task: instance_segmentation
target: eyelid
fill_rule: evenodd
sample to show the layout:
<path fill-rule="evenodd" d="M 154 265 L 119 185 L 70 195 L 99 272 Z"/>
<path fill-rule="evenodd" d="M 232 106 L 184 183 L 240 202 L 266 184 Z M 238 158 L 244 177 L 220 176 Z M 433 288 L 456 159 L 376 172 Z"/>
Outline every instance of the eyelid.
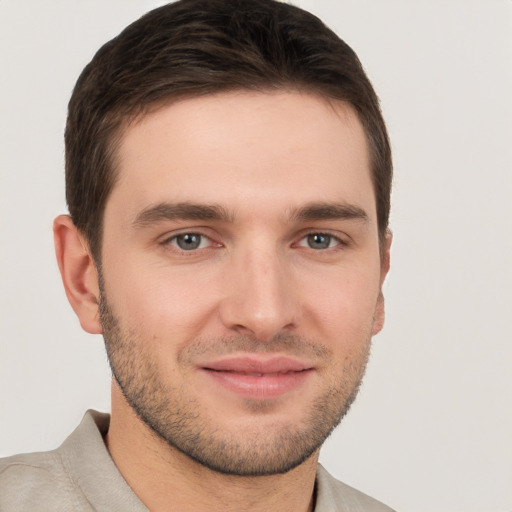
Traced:
<path fill-rule="evenodd" d="M 192 253 L 210 248 L 223 247 L 224 244 L 218 242 L 212 235 L 204 233 L 209 229 L 202 227 L 196 228 L 184 228 L 164 235 L 160 237 L 159 245 L 170 247 L 181 253 Z M 337 242 L 334 246 L 323 249 L 316 249 L 317 252 L 332 250 L 339 248 L 347 247 L 350 242 L 350 236 L 344 233 L 338 231 L 334 232 L 328 229 L 316 229 L 313 228 L 302 231 L 291 245 L 297 247 L 303 247 L 315 250 L 305 244 L 300 243 L 306 240 L 308 236 L 315 235 L 321 235 L 329 237 Z M 187 251 L 178 247 L 174 242 L 179 236 L 188 235 L 186 234 L 197 235 L 209 241 L 207 246 Z"/>
<path fill-rule="evenodd" d="M 182 229 L 168 233 L 162 237 L 159 244 L 165 247 L 169 247 L 181 253 L 192 253 L 214 247 L 220 247 L 223 245 L 216 241 L 213 236 L 205 233 L 205 228 L 184 228 Z M 209 241 L 208 245 L 205 247 L 199 247 L 188 251 L 181 248 L 174 243 L 177 238 L 185 235 L 196 235 Z"/>
<path fill-rule="evenodd" d="M 293 245 L 301 247 L 305 247 L 314 250 L 306 245 L 301 244 L 308 236 L 315 235 L 320 235 L 327 236 L 336 241 L 338 243 L 334 246 L 323 249 L 323 251 L 331 250 L 342 247 L 346 247 L 349 243 L 349 239 L 348 235 L 342 234 L 338 232 L 334 232 L 329 230 L 315 229 L 310 229 L 301 233 L 297 240 Z M 319 252 L 322 250 L 318 250 Z"/>
<path fill-rule="evenodd" d="M 171 245 L 177 249 L 187 251 L 187 249 L 180 248 L 178 241 L 180 237 L 186 237 L 187 235 L 192 236 L 199 238 L 199 245 L 196 247 L 188 249 L 191 252 L 206 248 L 211 245 L 211 239 L 199 233 L 182 233 L 184 234 L 175 235 L 170 238 L 167 243 Z"/>

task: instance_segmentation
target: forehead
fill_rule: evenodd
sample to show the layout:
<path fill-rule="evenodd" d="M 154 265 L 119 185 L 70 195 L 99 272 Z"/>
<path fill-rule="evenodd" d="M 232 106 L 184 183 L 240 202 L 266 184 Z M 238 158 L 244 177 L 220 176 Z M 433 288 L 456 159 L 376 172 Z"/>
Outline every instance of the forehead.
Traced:
<path fill-rule="evenodd" d="M 364 206 L 371 216 L 375 208 L 366 138 L 360 122 L 350 106 L 342 102 L 328 101 L 316 95 L 293 92 L 268 93 L 243 91 L 219 94 L 183 100 L 163 107 L 145 116 L 125 129 L 117 153 L 118 178 L 106 207 L 108 212 L 111 203 L 120 203 L 133 218 L 141 208 L 161 202 L 181 202 L 185 201 L 224 204 L 232 210 L 265 203 L 265 207 L 289 208 L 305 202 L 324 201 L 344 201 Z"/>

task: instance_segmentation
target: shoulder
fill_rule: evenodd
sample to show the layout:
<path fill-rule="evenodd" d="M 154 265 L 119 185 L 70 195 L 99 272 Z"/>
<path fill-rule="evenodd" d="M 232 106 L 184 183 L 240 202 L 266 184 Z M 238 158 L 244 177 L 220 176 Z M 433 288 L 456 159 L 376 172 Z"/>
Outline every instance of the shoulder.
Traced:
<path fill-rule="evenodd" d="M 90 474 L 90 469 L 98 465 L 97 452 L 106 451 L 102 441 L 102 432 L 108 428 L 109 416 L 94 411 L 88 411 L 80 424 L 59 448 L 51 451 L 23 454 L 0 459 L 0 512 L 16 512 L 28 510 L 32 512 L 65 511 L 90 511 L 94 509 L 83 490 L 83 475 L 76 469 L 86 465 L 85 473 Z"/>
<path fill-rule="evenodd" d="M 317 502 L 315 512 L 380 512 L 394 512 L 393 509 L 371 497 L 347 485 L 331 476 L 320 464 L 317 471 Z"/>
<path fill-rule="evenodd" d="M 63 510 L 82 509 L 76 498 L 76 487 L 68 474 L 60 456 L 57 451 L 16 455 L 11 457 L 0 459 L 0 510 L 7 512 L 13 511 L 26 510 L 36 511 L 41 510 Z"/>
<path fill-rule="evenodd" d="M 121 511 L 147 511 L 120 474 L 109 454 L 103 440 L 109 426 L 109 415 L 90 410 L 85 415 L 79 425 L 58 448 L 52 451 L 17 455 L 0 460 L 0 512 L 18 512 L 22 511 L 39 512 L 69 512 L 91 512 L 96 510 Z"/>

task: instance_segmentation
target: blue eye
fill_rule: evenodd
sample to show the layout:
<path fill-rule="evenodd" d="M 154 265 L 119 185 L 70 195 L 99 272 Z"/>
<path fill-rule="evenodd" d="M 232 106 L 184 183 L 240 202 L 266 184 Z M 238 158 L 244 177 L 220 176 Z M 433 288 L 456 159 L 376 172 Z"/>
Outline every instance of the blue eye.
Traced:
<path fill-rule="evenodd" d="M 209 239 L 203 235 L 196 233 L 185 233 L 174 236 L 170 239 L 170 243 L 176 246 L 180 249 L 186 251 L 190 251 L 202 248 L 208 245 Z"/>
<path fill-rule="evenodd" d="M 331 248 L 341 244 L 340 240 L 336 237 L 329 234 L 323 233 L 311 233 L 305 236 L 299 243 L 298 245 L 303 247 L 307 247 L 316 250 L 322 250 Z"/>
<path fill-rule="evenodd" d="M 317 233 L 319 234 L 312 234 L 307 236 L 307 242 L 309 247 L 315 249 L 325 249 L 329 247 L 331 242 L 331 236 Z"/>

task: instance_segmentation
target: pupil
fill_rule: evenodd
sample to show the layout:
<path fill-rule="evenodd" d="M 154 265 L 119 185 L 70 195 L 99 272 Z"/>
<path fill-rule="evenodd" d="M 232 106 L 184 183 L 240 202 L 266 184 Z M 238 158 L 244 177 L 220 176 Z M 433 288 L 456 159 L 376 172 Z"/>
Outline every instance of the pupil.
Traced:
<path fill-rule="evenodd" d="M 177 243 L 180 248 L 184 250 L 192 250 L 198 248 L 200 244 L 200 235 L 194 234 L 185 234 L 177 237 Z"/>
<path fill-rule="evenodd" d="M 313 234 L 308 236 L 308 244 L 311 248 L 318 249 L 324 249 L 329 247 L 331 237 L 329 235 L 317 234 Z"/>

